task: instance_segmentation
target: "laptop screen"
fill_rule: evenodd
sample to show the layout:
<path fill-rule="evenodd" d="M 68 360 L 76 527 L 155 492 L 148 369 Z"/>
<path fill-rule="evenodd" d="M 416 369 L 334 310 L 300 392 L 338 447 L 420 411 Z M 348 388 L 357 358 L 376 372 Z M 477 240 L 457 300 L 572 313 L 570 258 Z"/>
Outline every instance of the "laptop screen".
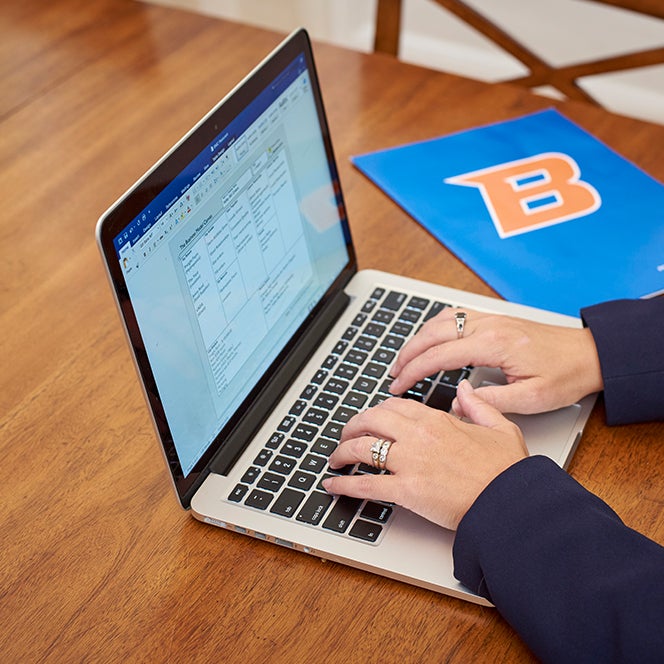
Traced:
<path fill-rule="evenodd" d="M 312 64 L 304 52 L 296 55 L 229 119 L 221 103 L 214 133 L 194 157 L 159 190 L 112 239 L 116 262 L 122 274 L 140 336 L 166 422 L 157 424 L 168 432 L 180 468 L 174 473 L 188 478 L 215 441 L 309 317 L 311 317 L 351 259 L 347 229 Z M 232 95 L 246 95 L 247 82 Z M 210 128 L 212 114 L 197 132 Z M 177 158 L 177 152 L 165 158 L 165 165 Z"/>

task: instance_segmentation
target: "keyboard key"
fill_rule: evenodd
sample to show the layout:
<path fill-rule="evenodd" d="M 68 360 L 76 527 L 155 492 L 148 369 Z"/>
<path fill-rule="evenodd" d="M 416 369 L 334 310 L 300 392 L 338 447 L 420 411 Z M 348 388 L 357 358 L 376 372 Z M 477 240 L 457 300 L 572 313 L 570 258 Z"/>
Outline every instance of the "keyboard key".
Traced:
<path fill-rule="evenodd" d="M 323 524 L 323 528 L 336 532 L 341 533 L 345 532 L 348 528 L 358 509 L 362 502 L 362 499 L 353 498 L 346 496 L 340 496 Z"/>
<path fill-rule="evenodd" d="M 430 301 L 425 298 L 413 296 L 408 303 L 408 307 L 416 309 L 423 310 L 427 307 Z"/>
<path fill-rule="evenodd" d="M 251 507 L 263 510 L 267 508 L 274 497 L 274 494 L 262 491 L 255 489 L 257 490 L 253 490 L 246 500 L 245 504 Z"/>
<path fill-rule="evenodd" d="M 364 394 L 358 392 L 352 391 L 347 394 L 342 403 L 347 406 L 358 409 L 362 408 L 366 402 L 368 397 Z"/>
<path fill-rule="evenodd" d="M 413 325 L 402 321 L 397 321 L 392 327 L 390 331 L 391 334 L 402 336 L 407 336 L 411 333 L 413 329 Z"/>
<path fill-rule="evenodd" d="M 269 470 L 273 472 L 277 472 L 281 474 L 286 475 L 290 474 L 295 467 L 296 463 L 297 463 L 295 459 L 283 456 L 277 456 L 272 462 L 269 467 Z"/>
<path fill-rule="evenodd" d="M 469 373 L 466 369 L 461 369 L 457 370 L 449 370 L 444 372 L 440 381 L 448 385 L 457 386 L 463 379 L 468 377 Z"/>
<path fill-rule="evenodd" d="M 372 320 L 379 323 L 388 324 L 393 320 L 395 314 L 391 311 L 380 309 L 373 315 Z"/>
<path fill-rule="evenodd" d="M 385 401 L 385 400 L 390 397 L 386 395 L 376 394 L 371 400 L 369 403 L 368 407 L 371 408 L 376 406 Z"/>
<path fill-rule="evenodd" d="M 302 400 L 297 400 L 293 405 L 289 411 L 289 415 L 298 416 L 303 412 L 306 407 L 306 402 Z"/>
<path fill-rule="evenodd" d="M 287 432 L 294 426 L 296 419 L 291 416 L 286 416 L 282 421 L 280 425 L 277 427 L 278 431 L 283 432 Z"/>
<path fill-rule="evenodd" d="M 296 471 L 293 475 L 288 483 L 288 487 L 289 486 L 300 489 L 304 491 L 308 491 L 312 487 L 316 481 L 316 475 L 300 471 Z"/>
<path fill-rule="evenodd" d="M 406 295 L 402 293 L 391 291 L 382 303 L 382 308 L 383 308 L 395 311 L 400 309 L 406 299 Z"/>
<path fill-rule="evenodd" d="M 380 378 L 384 375 L 387 370 L 387 366 L 371 362 L 363 370 L 363 375 L 373 378 Z"/>
<path fill-rule="evenodd" d="M 272 457 L 273 453 L 270 449 L 263 449 L 255 459 L 253 463 L 255 465 L 264 467 L 271 457 Z"/>
<path fill-rule="evenodd" d="M 410 389 L 411 392 L 424 395 L 428 392 L 430 388 L 432 383 L 428 379 L 424 379 L 415 383 Z"/>
<path fill-rule="evenodd" d="M 287 517 L 291 517 L 296 511 L 305 496 L 305 494 L 301 492 L 286 488 L 282 492 L 278 497 L 270 511 L 272 513 Z"/>
<path fill-rule="evenodd" d="M 394 379 L 393 378 L 388 376 L 389 377 L 385 380 L 384 380 L 379 389 L 379 392 L 388 395 L 390 395 L 389 389 Z"/>
<path fill-rule="evenodd" d="M 326 393 L 322 393 L 314 400 L 314 406 L 321 409 L 331 410 L 335 407 L 338 402 L 339 398 L 332 394 Z"/>
<path fill-rule="evenodd" d="M 360 463 L 357 468 L 357 473 L 370 474 L 379 474 L 383 471 L 375 467 L 364 463 Z"/>
<path fill-rule="evenodd" d="M 325 457 L 320 456 L 313 454 L 307 454 L 300 464 L 300 469 L 311 472 L 315 473 L 319 473 L 326 467 L 327 461 Z"/>
<path fill-rule="evenodd" d="M 227 499 L 233 502 L 240 502 L 247 492 L 249 487 L 243 484 L 237 484 Z"/>
<path fill-rule="evenodd" d="M 260 474 L 260 468 L 255 466 L 251 466 L 244 474 L 242 478 L 241 477 L 241 482 L 248 484 L 252 484 L 257 478 Z"/>
<path fill-rule="evenodd" d="M 363 376 L 362 376 L 353 384 L 353 390 L 365 393 L 371 393 L 375 388 L 377 384 L 376 380 Z"/>
<path fill-rule="evenodd" d="M 343 333 L 342 338 L 344 340 L 349 341 L 353 339 L 357 334 L 359 330 L 358 329 L 357 327 L 351 326 Z"/>
<path fill-rule="evenodd" d="M 382 531 L 382 526 L 372 523 L 358 519 L 350 530 L 349 534 L 354 537 L 370 542 L 376 542 Z"/>
<path fill-rule="evenodd" d="M 334 373 L 334 375 L 342 379 L 350 379 L 354 378 L 358 370 L 357 366 L 352 365 L 348 364 L 341 364 Z"/>
<path fill-rule="evenodd" d="M 322 484 L 324 480 L 335 476 L 327 473 L 326 473 L 320 479 L 316 487 L 319 491 L 325 492 L 325 490 Z"/>
<path fill-rule="evenodd" d="M 421 312 L 414 309 L 410 309 L 406 308 L 401 314 L 399 318 L 401 320 L 406 321 L 410 323 L 417 323 L 421 316 Z"/>
<path fill-rule="evenodd" d="M 321 365 L 322 368 L 328 370 L 332 369 L 336 363 L 338 358 L 334 355 L 328 355 Z"/>
<path fill-rule="evenodd" d="M 375 300 L 367 300 L 363 306 L 361 310 L 364 313 L 370 313 L 375 307 L 377 303 Z"/>
<path fill-rule="evenodd" d="M 351 349 L 344 358 L 344 362 L 345 362 L 357 365 L 362 365 L 366 360 L 369 354 L 366 352 L 354 349 Z"/>
<path fill-rule="evenodd" d="M 373 361 L 382 363 L 387 365 L 391 364 L 396 356 L 395 352 L 386 348 L 377 349 L 372 358 Z"/>
<path fill-rule="evenodd" d="M 310 400 L 316 393 L 318 388 L 314 384 L 309 384 L 303 391 L 299 398 L 306 400 Z"/>
<path fill-rule="evenodd" d="M 354 348 L 365 351 L 372 351 L 376 344 L 376 339 L 372 337 L 365 336 L 363 335 L 358 338 L 354 345 Z"/>
<path fill-rule="evenodd" d="M 314 444 L 311 449 L 312 452 L 325 456 L 329 456 L 333 452 L 337 445 L 334 441 L 325 439 L 320 437 Z"/>
<path fill-rule="evenodd" d="M 322 384 L 328 376 L 328 372 L 324 370 L 320 369 L 315 373 L 315 374 L 312 379 L 311 383 L 318 385 Z"/>
<path fill-rule="evenodd" d="M 296 427 L 292 434 L 293 437 L 304 441 L 309 442 L 313 439 L 318 432 L 318 427 L 309 425 L 303 423 L 299 423 Z"/>
<path fill-rule="evenodd" d="M 439 313 L 445 308 L 449 306 L 449 305 L 437 301 L 433 303 L 433 304 L 427 313 L 424 319 L 424 322 L 435 316 Z"/>
<path fill-rule="evenodd" d="M 331 378 L 326 384 L 324 388 L 326 391 L 331 392 L 335 394 L 343 394 L 347 389 L 349 385 L 349 381 L 333 378 Z"/>
<path fill-rule="evenodd" d="M 271 449 L 275 449 L 279 447 L 279 446 L 283 441 L 285 437 L 283 433 L 274 432 L 266 444 L 266 448 L 267 447 Z"/>
<path fill-rule="evenodd" d="M 328 467 L 326 471 L 335 475 L 352 475 L 355 469 L 355 464 L 348 464 L 342 467 L 333 469 Z"/>
<path fill-rule="evenodd" d="M 274 492 L 275 493 L 280 490 L 285 480 L 284 476 L 275 474 L 266 471 L 261 478 L 257 486 L 262 489 Z"/>
<path fill-rule="evenodd" d="M 381 523 L 386 523 L 391 515 L 393 510 L 390 506 L 368 501 L 363 509 L 360 517 Z"/>
<path fill-rule="evenodd" d="M 353 320 L 352 323 L 353 326 L 360 327 L 363 325 L 367 318 L 367 315 L 362 313 L 358 313 Z"/>
<path fill-rule="evenodd" d="M 321 426 L 323 425 L 329 414 L 327 411 L 314 408 L 310 408 L 305 414 L 302 419 L 305 423 Z"/>
<path fill-rule="evenodd" d="M 433 408 L 447 412 L 450 410 L 452 402 L 456 395 L 456 389 L 448 385 L 439 382 L 429 396 L 426 403 Z"/>
<path fill-rule="evenodd" d="M 303 455 L 307 448 L 306 444 L 291 439 L 285 443 L 279 453 L 296 458 L 299 458 Z"/>
<path fill-rule="evenodd" d="M 349 344 L 345 341 L 342 340 L 338 341 L 334 348 L 333 347 L 332 353 L 338 355 L 342 354 L 346 349 L 348 345 Z"/>
<path fill-rule="evenodd" d="M 345 425 L 358 411 L 354 409 L 343 406 L 340 406 L 335 412 L 332 417 L 332 419 Z"/>
<path fill-rule="evenodd" d="M 395 350 L 399 350 L 404 343 L 404 339 L 405 338 L 393 335 L 387 335 L 381 342 L 381 346 L 390 349 Z"/>
<path fill-rule="evenodd" d="M 324 515 L 334 498 L 330 494 L 314 491 L 308 498 L 301 510 L 296 517 L 297 521 L 317 525 L 321 522 Z"/>
<path fill-rule="evenodd" d="M 373 337 L 381 337 L 385 332 L 386 326 L 382 324 L 372 322 L 367 325 L 363 330 L 363 334 Z"/>
<path fill-rule="evenodd" d="M 373 292 L 371 296 L 372 299 L 379 300 L 382 298 L 385 292 L 385 289 L 381 287 L 376 287 Z"/>
<path fill-rule="evenodd" d="M 332 422 L 327 424 L 322 433 L 322 435 L 328 438 L 338 441 L 340 440 L 342 429 L 342 425 Z"/>

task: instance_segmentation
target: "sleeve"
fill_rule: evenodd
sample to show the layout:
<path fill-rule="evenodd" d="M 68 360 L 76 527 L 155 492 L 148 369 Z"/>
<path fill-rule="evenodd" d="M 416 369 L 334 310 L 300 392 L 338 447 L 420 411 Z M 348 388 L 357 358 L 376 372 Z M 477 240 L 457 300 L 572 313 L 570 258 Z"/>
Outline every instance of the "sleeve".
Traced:
<path fill-rule="evenodd" d="M 616 300 L 581 309 L 581 315 L 584 323 L 591 331 L 597 347 L 604 383 L 604 395 L 608 424 L 623 424 L 640 421 L 655 421 L 664 420 L 664 311 L 664 296 L 642 300 Z"/>
<path fill-rule="evenodd" d="M 462 520 L 458 528 L 453 551 L 456 577 L 466 586 L 490 600 L 542 662 L 661 662 L 664 655 L 664 548 L 624 525 L 617 515 L 599 498 L 586 490 L 551 460 L 541 455 L 524 459 L 503 472 L 484 490 Z"/>

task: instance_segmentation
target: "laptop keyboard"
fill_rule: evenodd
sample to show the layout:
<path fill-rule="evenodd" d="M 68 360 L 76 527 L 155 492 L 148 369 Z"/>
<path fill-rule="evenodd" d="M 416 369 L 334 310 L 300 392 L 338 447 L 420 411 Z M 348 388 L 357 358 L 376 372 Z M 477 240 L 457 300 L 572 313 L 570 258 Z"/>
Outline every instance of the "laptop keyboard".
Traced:
<path fill-rule="evenodd" d="M 382 472 L 370 465 L 360 464 L 333 470 L 328 467 L 328 458 L 339 442 L 343 426 L 360 410 L 376 405 L 388 397 L 391 380 L 388 371 L 401 347 L 420 325 L 449 305 L 400 292 L 376 288 L 311 380 L 228 497 L 231 501 L 368 543 L 378 543 L 393 515 L 393 505 L 342 496 L 332 496 L 322 488 L 322 480 L 333 475 Z M 449 410 L 459 382 L 469 374 L 469 369 L 442 372 L 421 381 L 402 397 L 417 400 L 442 410 Z"/>

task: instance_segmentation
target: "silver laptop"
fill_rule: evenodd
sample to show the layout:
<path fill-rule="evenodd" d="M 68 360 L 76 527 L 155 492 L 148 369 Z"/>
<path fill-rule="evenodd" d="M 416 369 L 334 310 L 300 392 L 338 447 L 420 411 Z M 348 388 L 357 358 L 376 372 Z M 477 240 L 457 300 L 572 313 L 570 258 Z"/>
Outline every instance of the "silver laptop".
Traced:
<path fill-rule="evenodd" d="M 232 91 L 98 220 L 98 241 L 173 485 L 182 506 L 203 522 L 303 552 L 475 602 L 488 603 L 454 580 L 452 554 L 453 534 L 395 505 L 328 495 L 319 482 L 331 472 L 326 461 L 350 416 L 387 398 L 390 367 L 400 348 L 424 321 L 448 305 L 515 315 L 555 324 L 578 326 L 579 320 L 377 271 L 358 271 L 309 39 L 302 29 L 292 34 Z M 518 418 L 531 453 L 548 455 L 564 468 L 571 458 L 593 404 L 592 397 L 559 412 Z M 425 379 L 405 396 L 448 410 L 459 381 L 467 376 L 473 384 L 502 381 L 500 371 L 463 367 Z M 377 472 L 362 465 L 337 472 Z"/>

